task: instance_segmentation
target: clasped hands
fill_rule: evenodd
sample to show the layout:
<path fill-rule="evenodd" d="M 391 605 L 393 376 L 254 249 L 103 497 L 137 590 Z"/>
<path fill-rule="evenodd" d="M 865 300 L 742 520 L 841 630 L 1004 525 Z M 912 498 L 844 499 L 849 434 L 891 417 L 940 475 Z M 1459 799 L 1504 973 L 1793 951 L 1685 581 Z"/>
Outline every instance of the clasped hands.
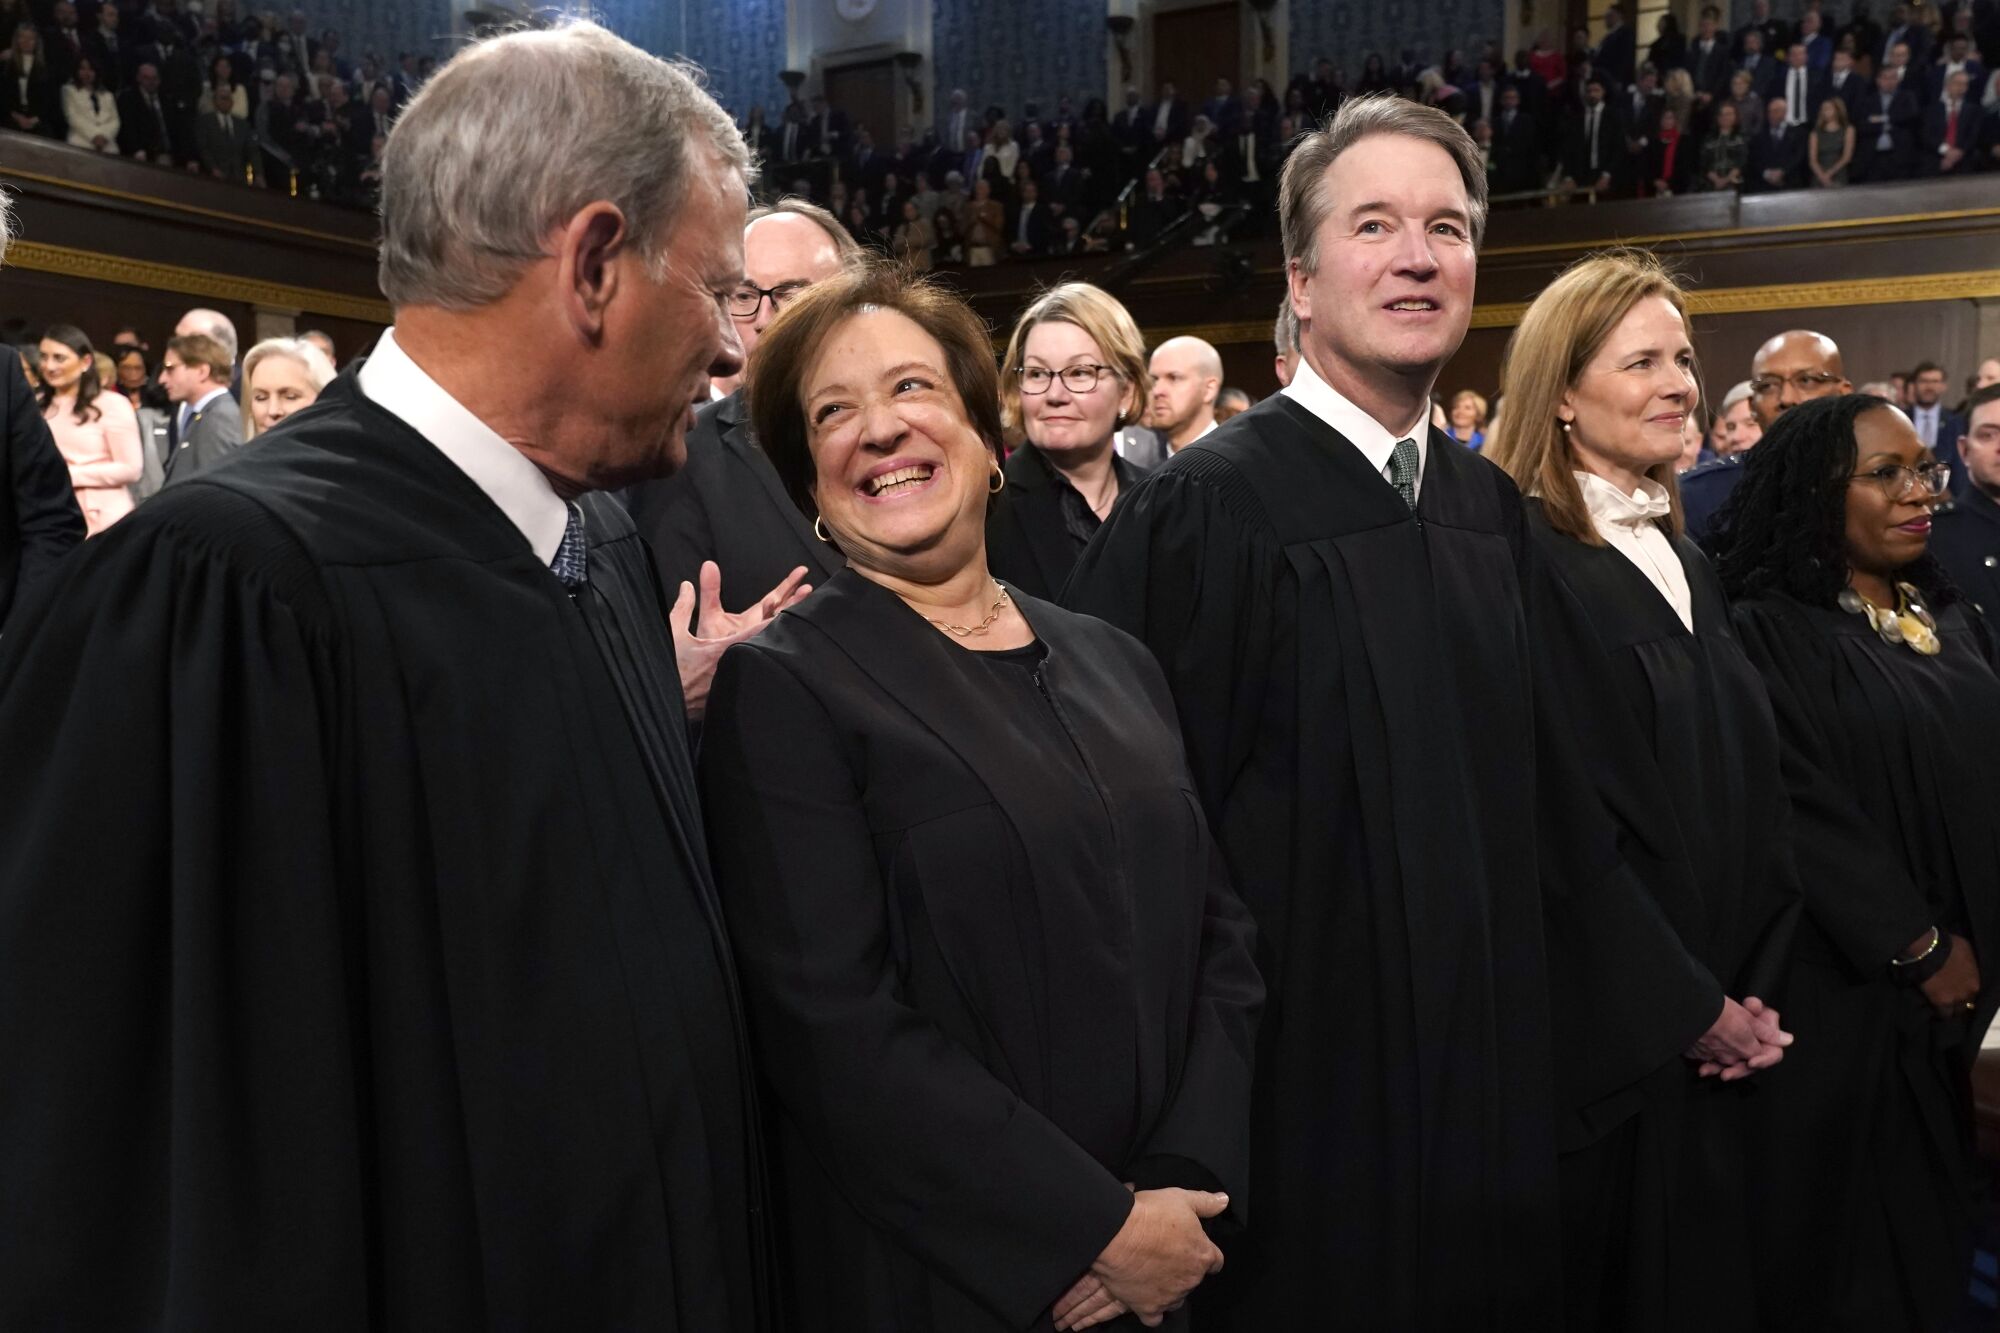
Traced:
<path fill-rule="evenodd" d="M 1085 1330 L 1131 1311 L 1146 1327 L 1158 1327 L 1167 1313 L 1178 1308 L 1201 1281 L 1223 1268 L 1223 1255 L 1201 1228 L 1202 1219 L 1220 1215 L 1229 1206 L 1227 1194 L 1174 1188 L 1135 1191 L 1133 1207 L 1123 1226 L 1087 1272 L 1052 1308 L 1056 1330 Z"/>
<path fill-rule="evenodd" d="M 1741 1002 L 1725 997 L 1721 1013 L 1705 1034 L 1683 1054 L 1696 1065 L 1700 1077 L 1719 1077 L 1722 1082 L 1736 1081 L 1778 1064 L 1794 1038 L 1780 1026 L 1780 1014 L 1753 995 Z"/>

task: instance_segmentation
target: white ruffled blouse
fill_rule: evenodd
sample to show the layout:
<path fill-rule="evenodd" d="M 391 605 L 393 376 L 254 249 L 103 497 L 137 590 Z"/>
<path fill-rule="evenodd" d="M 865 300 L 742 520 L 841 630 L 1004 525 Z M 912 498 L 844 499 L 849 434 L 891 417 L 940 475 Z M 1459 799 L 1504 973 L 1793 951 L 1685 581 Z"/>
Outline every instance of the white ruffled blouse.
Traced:
<path fill-rule="evenodd" d="M 1575 474 L 1595 527 L 1605 543 L 1631 561 L 1673 609 L 1685 627 L 1692 633 L 1692 598 L 1685 571 L 1667 535 L 1656 523 L 1672 511 L 1666 489 L 1648 478 L 1641 481 L 1638 489 L 1630 494 L 1595 474 L 1579 471 Z"/>

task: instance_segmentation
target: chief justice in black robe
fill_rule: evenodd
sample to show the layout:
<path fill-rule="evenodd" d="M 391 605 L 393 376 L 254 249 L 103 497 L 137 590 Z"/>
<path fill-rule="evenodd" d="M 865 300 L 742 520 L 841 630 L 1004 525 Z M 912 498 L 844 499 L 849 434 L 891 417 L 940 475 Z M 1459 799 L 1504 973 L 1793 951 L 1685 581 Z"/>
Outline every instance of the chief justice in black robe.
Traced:
<path fill-rule="evenodd" d="M 999 431 L 991 358 L 980 325 L 955 299 L 885 273 L 834 278 L 800 297 L 762 338 L 751 395 L 759 431 L 781 472 L 853 563 L 758 639 L 725 655 L 707 720 L 701 763 L 711 835 L 769 1100 L 787 1328 L 871 1333 L 1046 1329 L 1079 1308 L 1065 1300 L 1137 1213 L 1184 1189 L 1228 1192 L 1226 1225 L 1247 1217 L 1249 1059 L 1261 988 L 1251 957 L 1250 930 L 1192 794 L 1166 683 L 1142 646 L 1103 624 L 995 584 L 986 564 L 983 524 Z M 962 583 L 975 601 L 959 616 L 932 601 Z M 857 494 L 883 475 L 904 479 L 879 496 Z"/>
<path fill-rule="evenodd" d="M 1439 432 L 1424 433 L 1430 379 L 1456 348 L 1469 317 L 1484 176 L 1471 141 L 1442 113 L 1376 97 L 1347 103 L 1331 130 L 1307 138 L 1285 169 L 1322 174 L 1316 272 L 1304 266 L 1298 217 L 1285 222 L 1304 357 L 1288 390 L 1240 414 L 1142 480 L 1083 556 L 1063 600 L 1135 633 L 1167 670 L 1199 794 L 1258 931 L 1258 963 L 1271 996 L 1260 1031 L 1251 1137 L 1256 1223 L 1194 1300 L 1206 1328 L 1545 1329 L 1560 1319 L 1555 1133 L 1542 879 L 1585 921 L 1585 932 L 1647 965 L 1671 942 L 1620 864 L 1608 831 L 1569 817 L 1576 774 L 1550 771 L 1567 753 L 1539 711 L 1528 607 L 1536 573 L 1520 496 L 1505 474 Z M 1613 993 L 1575 1019 L 1612 1046 L 1640 1003 Z M 1328 376 L 1410 412 L 1393 430 L 1335 389 Z M 1675 1013 L 1721 1003 L 1690 971 L 1672 979 Z"/>
<path fill-rule="evenodd" d="M 694 379 L 740 364 L 707 292 L 650 285 L 641 255 L 604 226 L 554 232 L 587 304 L 619 321 L 595 340 L 549 336 L 555 257 L 527 263 L 508 312 L 398 302 L 398 330 L 484 394 L 462 403 L 393 342 L 231 463 L 167 492 L 73 558 L 55 595 L 30 601 L 0 652 L 0 1115 L 0 1328 L 386 1330 L 624 1328 L 720 1333 L 764 1327 L 759 1173 L 742 1021 L 696 802 L 663 599 L 642 545 L 614 502 L 588 493 L 565 507 L 555 487 L 670 463 Z M 460 55 L 402 115 L 389 157 L 456 130 L 437 103 L 513 87 L 530 44 L 540 67 L 702 98 L 680 72 L 586 26 L 504 38 Z M 721 285 L 736 274 L 743 155 L 730 130 L 702 157 L 717 185 L 693 188 L 666 243 Z M 672 378 L 634 383 L 614 361 L 638 350 L 616 333 L 676 322 Z M 548 476 L 483 421 L 502 419 L 542 453 Z M 653 422 L 651 436 L 598 434 L 614 410 Z M 629 453 L 578 456 L 575 442 L 610 438 Z"/>

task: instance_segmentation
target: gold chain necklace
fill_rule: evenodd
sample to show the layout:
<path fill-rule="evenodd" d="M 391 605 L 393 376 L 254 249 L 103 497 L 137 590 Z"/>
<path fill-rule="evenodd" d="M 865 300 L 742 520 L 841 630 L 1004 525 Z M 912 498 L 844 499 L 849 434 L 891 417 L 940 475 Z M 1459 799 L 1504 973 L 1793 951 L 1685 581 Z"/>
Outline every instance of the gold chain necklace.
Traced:
<path fill-rule="evenodd" d="M 965 626 L 925 617 L 934 625 L 957 637 L 964 638 L 987 633 L 1009 600 L 1008 590 L 996 580 L 992 580 L 999 594 L 987 616 L 977 626 Z"/>

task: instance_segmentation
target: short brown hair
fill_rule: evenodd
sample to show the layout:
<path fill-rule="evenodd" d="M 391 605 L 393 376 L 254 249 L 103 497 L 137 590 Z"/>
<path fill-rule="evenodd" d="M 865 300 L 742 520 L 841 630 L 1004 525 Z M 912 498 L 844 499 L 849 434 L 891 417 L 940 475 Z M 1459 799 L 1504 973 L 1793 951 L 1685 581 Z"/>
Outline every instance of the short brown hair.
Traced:
<path fill-rule="evenodd" d="M 1585 258 L 1568 267 L 1533 301 L 1509 343 L 1502 372 L 1502 394 L 1508 406 L 1484 452 L 1511 476 L 1523 493 L 1540 499 L 1544 516 L 1553 530 L 1590 545 L 1603 545 L 1575 476 L 1576 465 L 1556 410 L 1563 397 L 1626 314 L 1643 299 L 1664 297 L 1688 323 L 1685 293 L 1673 276 L 1650 252 L 1621 249 Z M 1672 507 L 1662 526 L 1677 536 L 1684 524 L 1672 460 L 1649 469 L 1647 476 L 1665 488 Z"/>
<path fill-rule="evenodd" d="M 1470 238 L 1475 247 L 1482 241 L 1488 209 L 1488 187 L 1483 155 L 1465 128 L 1440 109 L 1418 104 L 1393 94 L 1381 93 L 1347 100 L 1325 126 L 1302 137 L 1284 164 L 1279 189 L 1282 246 L 1287 268 L 1295 260 L 1303 273 L 1315 273 L 1318 265 L 1317 232 L 1331 210 L 1324 176 L 1341 154 L 1361 140 L 1376 135 L 1397 135 L 1437 144 L 1453 157 L 1467 192 Z"/>
<path fill-rule="evenodd" d="M 801 216 L 815 223 L 831 240 L 842 263 L 851 263 L 862 255 L 861 247 L 850 232 L 826 209 L 800 196 L 786 195 L 769 204 L 752 208 L 746 217 L 745 230 L 763 218 L 786 214 Z"/>
<path fill-rule="evenodd" d="M 1090 283 L 1067 282 L 1050 289 L 1024 310 L 1012 331 L 1002 366 L 1000 409 L 1003 423 L 1011 428 L 1022 420 L 1018 375 L 1028 335 L 1038 324 L 1059 322 L 1074 325 L 1095 340 L 1106 361 L 1134 394 L 1132 417 L 1142 412 L 1152 386 L 1144 338 L 1127 309 L 1109 293 Z"/>
<path fill-rule="evenodd" d="M 190 366 L 201 365 L 207 367 L 214 383 L 229 384 L 233 365 L 233 356 L 220 341 L 206 334 L 195 333 L 170 337 L 165 349 L 178 355 L 183 365 Z"/>
<path fill-rule="evenodd" d="M 802 394 L 805 377 L 833 332 L 853 315 L 875 310 L 895 311 L 914 322 L 939 343 L 945 354 L 945 370 L 963 405 L 969 423 L 999 462 L 1002 430 L 998 401 L 998 375 L 988 327 L 963 301 L 932 280 L 881 261 L 865 261 L 798 294 L 760 335 L 745 380 L 753 431 L 794 503 L 809 518 L 819 514 L 812 493 L 816 476 Z"/>

